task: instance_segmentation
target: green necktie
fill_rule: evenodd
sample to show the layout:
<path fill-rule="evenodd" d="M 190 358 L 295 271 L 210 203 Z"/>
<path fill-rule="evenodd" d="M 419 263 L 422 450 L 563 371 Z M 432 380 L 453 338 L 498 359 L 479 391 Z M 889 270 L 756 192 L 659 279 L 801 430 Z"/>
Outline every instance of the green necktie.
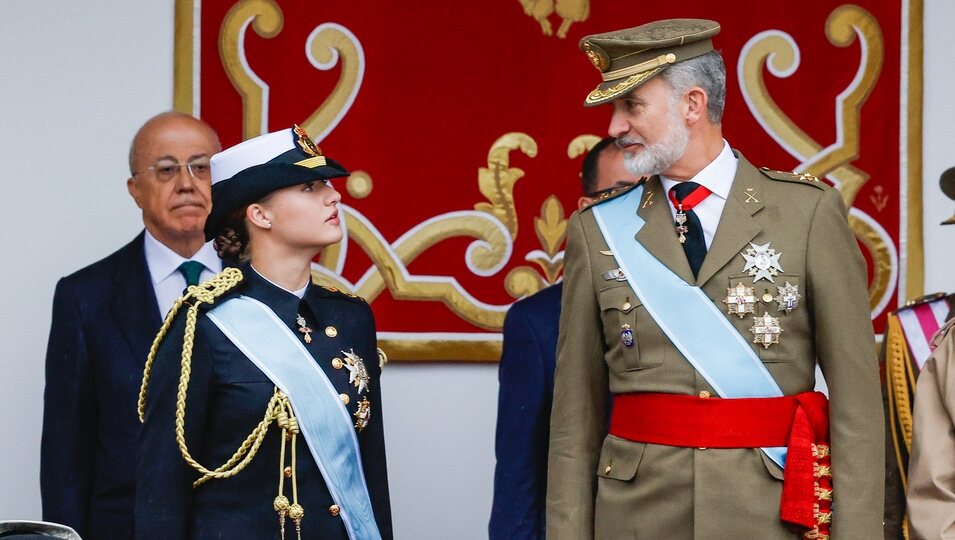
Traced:
<path fill-rule="evenodd" d="M 184 262 L 178 267 L 178 271 L 182 274 L 185 279 L 187 286 L 198 285 L 200 281 L 200 277 L 201 273 L 205 267 L 201 262 L 189 260 Z"/>

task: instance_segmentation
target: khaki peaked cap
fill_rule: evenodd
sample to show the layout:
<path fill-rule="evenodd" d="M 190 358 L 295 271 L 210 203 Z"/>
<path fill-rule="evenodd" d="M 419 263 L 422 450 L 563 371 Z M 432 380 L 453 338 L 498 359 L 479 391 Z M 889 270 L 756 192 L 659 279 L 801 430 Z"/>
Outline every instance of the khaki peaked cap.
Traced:
<path fill-rule="evenodd" d="M 586 36 L 579 42 L 580 49 L 587 55 L 591 62 L 602 74 L 602 82 L 586 97 L 584 105 L 589 107 L 606 103 L 620 97 L 648 80 L 670 65 L 697 57 L 714 50 L 710 38 L 720 32 L 720 24 L 714 21 L 702 19 L 668 19 L 649 23 L 637 27 Z"/>

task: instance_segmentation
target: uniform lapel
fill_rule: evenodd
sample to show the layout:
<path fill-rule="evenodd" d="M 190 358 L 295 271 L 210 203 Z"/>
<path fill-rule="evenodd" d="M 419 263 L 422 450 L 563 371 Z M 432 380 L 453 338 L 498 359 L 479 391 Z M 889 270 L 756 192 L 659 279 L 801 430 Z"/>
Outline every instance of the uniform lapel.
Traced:
<path fill-rule="evenodd" d="M 692 272 L 682 247 L 679 243 L 669 205 L 658 176 L 654 176 L 646 184 L 645 190 L 637 212 L 640 217 L 646 222 L 634 238 L 657 259 L 686 282 L 692 284 L 694 280 Z"/>
<path fill-rule="evenodd" d="M 738 161 L 737 173 L 722 213 L 714 239 L 700 270 L 697 284 L 701 287 L 727 264 L 731 262 L 761 230 L 761 225 L 752 217 L 764 207 L 761 201 L 762 185 L 762 175 L 741 155 L 737 155 Z"/>

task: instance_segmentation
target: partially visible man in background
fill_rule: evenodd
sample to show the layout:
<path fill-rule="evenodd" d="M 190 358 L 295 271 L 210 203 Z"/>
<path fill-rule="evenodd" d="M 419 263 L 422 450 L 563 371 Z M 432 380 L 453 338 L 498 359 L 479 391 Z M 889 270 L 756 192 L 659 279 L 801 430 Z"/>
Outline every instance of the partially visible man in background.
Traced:
<path fill-rule="evenodd" d="M 56 287 L 46 362 L 46 380 L 41 457 L 41 489 L 44 520 L 70 525 L 85 539 L 133 539 L 134 478 L 138 455 L 136 404 L 145 358 L 163 317 L 186 286 L 212 277 L 223 267 L 213 248 L 204 241 L 203 226 L 211 207 L 209 158 L 221 148 L 216 134 L 207 124 L 185 113 L 169 112 L 152 117 L 139 129 L 131 144 L 129 158 L 131 176 L 127 181 L 128 191 L 142 212 L 145 231 L 115 253 L 60 280 Z"/>
<path fill-rule="evenodd" d="M 558 283 L 515 303 L 509 310 L 504 322 L 502 355 L 499 368 L 499 395 L 496 437 L 496 464 L 492 510 L 489 528 L 489 540 L 543 540 L 545 536 L 545 501 L 549 429 L 562 284 Z M 623 165 L 623 152 L 616 146 L 614 138 L 607 137 L 595 144 L 583 161 L 581 177 L 583 195 L 578 200 L 578 210 L 618 189 L 632 185 L 638 180 Z"/>

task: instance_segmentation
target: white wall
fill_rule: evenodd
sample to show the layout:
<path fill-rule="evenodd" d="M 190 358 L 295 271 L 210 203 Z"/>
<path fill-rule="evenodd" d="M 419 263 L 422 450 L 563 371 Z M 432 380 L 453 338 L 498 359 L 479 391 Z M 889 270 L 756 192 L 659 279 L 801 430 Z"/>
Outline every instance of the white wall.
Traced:
<path fill-rule="evenodd" d="M 950 123 L 955 116 L 955 101 L 952 97 L 955 86 L 955 59 L 951 56 L 955 46 L 955 38 L 950 27 L 955 18 L 955 2 L 948 0 L 926 0 L 924 21 L 925 43 L 925 55 L 923 133 L 923 165 L 924 189 L 923 204 L 925 253 L 926 257 L 925 293 L 955 290 L 955 225 L 940 226 L 939 223 L 955 214 L 955 202 L 945 196 L 939 188 L 939 176 L 945 170 L 955 166 L 955 131 Z"/>
<path fill-rule="evenodd" d="M 0 518 L 40 518 L 38 471 L 44 356 L 55 280 L 105 255 L 127 242 L 141 227 L 138 213 L 125 191 L 127 145 L 136 128 L 152 114 L 172 107 L 172 0 L 159 2 L 36 0 L 5 0 L 0 18 L 0 182 L 0 222 L 2 319 L 0 338 Z M 493 429 L 496 412 L 496 365 L 410 365 L 390 364 L 383 378 L 393 509 L 399 539 L 484 538 L 490 506 L 493 465 Z M 949 97 L 955 85 L 955 71 L 950 51 L 955 50 L 955 35 L 944 25 L 955 19 L 955 3 L 945 0 L 926 0 L 925 198 L 926 244 L 927 256 L 926 291 L 955 289 L 955 226 L 943 229 L 937 223 L 955 213 L 955 203 L 942 196 L 936 182 L 941 171 L 955 164 L 955 133 L 946 122 L 955 115 L 955 103 Z"/>

